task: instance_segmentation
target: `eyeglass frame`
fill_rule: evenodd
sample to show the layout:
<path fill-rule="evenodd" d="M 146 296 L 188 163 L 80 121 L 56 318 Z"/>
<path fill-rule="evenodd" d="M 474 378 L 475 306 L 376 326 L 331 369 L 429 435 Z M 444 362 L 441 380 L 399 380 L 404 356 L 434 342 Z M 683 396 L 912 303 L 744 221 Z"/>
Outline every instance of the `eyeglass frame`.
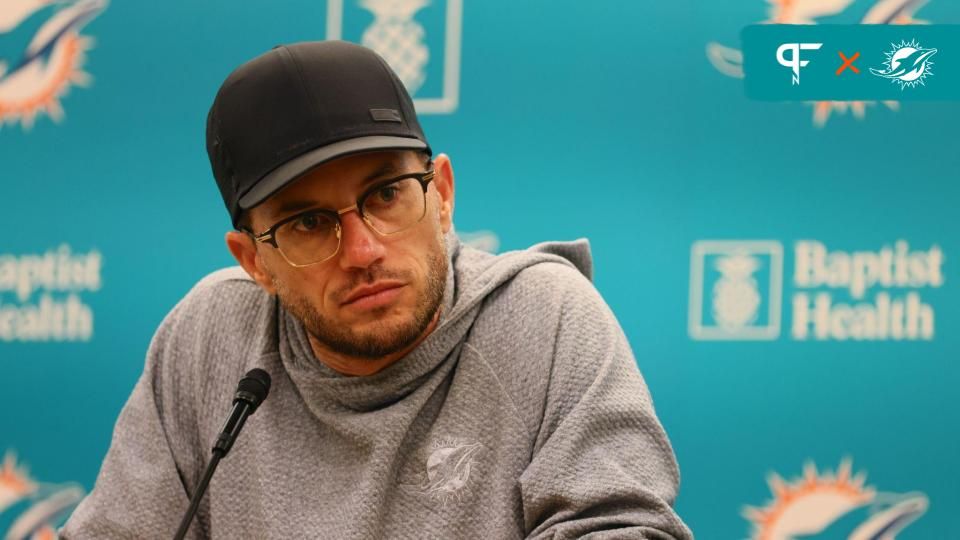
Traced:
<path fill-rule="evenodd" d="M 426 214 L 426 196 L 430 182 L 434 180 L 436 173 L 432 168 L 423 172 L 407 173 L 378 182 L 368 188 L 359 196 L 354 204 L 339 210 L 320 208 L 311 208 L 296 213 L 277 222 L 258 235 L 246 227 L 239 229 L 252 237 L 256 242 L 268 244 L 279 251 L 284 260 L 293 267 L 300 268 L 322 263 L 334 257 L 340 250 L 342 243 L 342 223 L 341 216 L 351 211 L 356 211 L 367 226 L 378 235 L 386 237 L 406 231 L 421 221 Z M 409 225 L 400 230 L 389 233 L 382 233 L 372 224 L 362 210 L 363 206 L 367 198 L 383 187 L 408 178 L 412 178 L 417 180 L 421 186 L 424 196 L 424 210 L 420 217 Z M 305 264 L 296 264 L 290 261 L 278 245 L 275 234 L 279 228 L 307 214 L 321 213 L 333 218 L 336 224 L 337 249 L 327 257 L 317 261 Z"/>

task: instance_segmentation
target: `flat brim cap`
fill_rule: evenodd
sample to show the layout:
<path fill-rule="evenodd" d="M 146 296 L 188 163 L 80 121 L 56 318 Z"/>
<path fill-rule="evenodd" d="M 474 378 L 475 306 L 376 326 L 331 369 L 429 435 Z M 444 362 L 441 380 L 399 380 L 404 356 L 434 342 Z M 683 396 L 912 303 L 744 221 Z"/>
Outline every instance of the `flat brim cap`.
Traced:
<path fill-rule="evenodd" d="M 207 118 L 207 150 L 214 176 L 235 227 L 242 212 L 258 205 L 313 168 L 339 157 L 376 150 L 406 150 L 431 151 L 417 119 L 411 99 L 400 80 L 380 56 L 365 47 L 341 41 L 323 41 L 279 46 L 242 65 L 229 75 L 219 90 Z"/>

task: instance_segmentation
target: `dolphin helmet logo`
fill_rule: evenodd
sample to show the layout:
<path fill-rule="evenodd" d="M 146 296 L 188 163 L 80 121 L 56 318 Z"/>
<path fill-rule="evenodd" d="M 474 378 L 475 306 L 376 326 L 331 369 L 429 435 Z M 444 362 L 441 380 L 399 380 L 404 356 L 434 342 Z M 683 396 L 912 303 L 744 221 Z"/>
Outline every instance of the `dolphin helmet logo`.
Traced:
<path fill-rule="evenodd" d="M 0 6 L 0 127 L 7 123 L 19 123 L 26 129 L 31 129 L 38 114 L 44 113 L 58 123 L 65 116 L 59 99 L 73 86 L 88 86 L 92 78 L 82 68 L 88 50 L 92 48 L 92 40 L 79 34 L 80 29 L 102 12 L 106 8 L 107 0 L 5 0 Z"/>
<path fill-rule="evenodd" d="M 909 493 L 905 494 L 878 494 L 872 502 L 854 508 L 841 516 L 822 530 L 812 534 L 795 536 L 795 540 L 827 540 L 831 539 L 880 540 L 892 539 L 911 523 L 925 513 L 929 505 L 927 497 L 921 493 Z"/>
<path fill-rule="evenodd" d="M 765 507 L 745 507 L 743 514 L 752 524 L 751 540 L 890 540 L 926 512 L 929 504 L 926 494 L 915 492 L 902 494 L 878 493 L 874 488 L 865 486 L 865 473 L 852 474 L 852 461 L 844 459 L 835 473 L 829 471 L 819 472 L 812 462 L 804 467 L 803 477 L 789 482 L 774 472 L 767 478 L 774 498 Z"/>
<path fill-rule="evenodd" d="M 7 531 L 0 530 L 6 540 L 54 540 L 56 536 L 56 526 L 63 522 L 84 496 L 84 491 L 78 484 L 50 484 L 37 482 L 28 475 L 26 469 L 17 463 L 16 458 L 12 451 L 8 451 L 0 465 L 0 522 L 8 522 Z"/>
<path fill-rule="evenodd" d="M 925 85 L 924 79 L 933 75 L 931 57 L 939 51 L 935 49 L 924 49 L 914 40 L 910 42 L 902 41 L 899 45 L 893 44 L 891 52 L 885 53 L 887 58 L 882 69 L 870 68 L 870 72 L 877 76 L 889 79 L 894 83 L 899 83 L 902 90 L 908 87 L 915 87 L 919 85 Z"/>

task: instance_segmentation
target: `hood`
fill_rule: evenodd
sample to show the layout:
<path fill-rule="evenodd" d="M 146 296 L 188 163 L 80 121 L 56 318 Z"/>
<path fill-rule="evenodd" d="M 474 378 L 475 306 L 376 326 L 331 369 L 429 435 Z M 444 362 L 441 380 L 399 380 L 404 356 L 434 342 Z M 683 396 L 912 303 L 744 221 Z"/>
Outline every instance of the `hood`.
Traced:
<path fill-rule="evenodd" d="M 333 400 L 339 406 L 358 411 L 367 411 L 383 407 L 402 399 L 438 373 L 452 369 L 459 356 L 459 349 L 469 332 L 486 297 L 525 268 L 541 263 L 559 263 L 574 267 L 592 281 L 592 262 L 588 241 L 584 239 L 568 242 L 545 242 L 526 249 L 494 255 L 463 245 L 452 230 L 446 237 L 448 253 L 448 272 L 439 321 L 433 332 L 406 356 L 376 374 L 359 377 L 343 375 L 327 367 L 314 356 L 302 323 L 286 310 L 279 308 L 279 331 L 281 360 L 294 383 L 308 402 Z"/>

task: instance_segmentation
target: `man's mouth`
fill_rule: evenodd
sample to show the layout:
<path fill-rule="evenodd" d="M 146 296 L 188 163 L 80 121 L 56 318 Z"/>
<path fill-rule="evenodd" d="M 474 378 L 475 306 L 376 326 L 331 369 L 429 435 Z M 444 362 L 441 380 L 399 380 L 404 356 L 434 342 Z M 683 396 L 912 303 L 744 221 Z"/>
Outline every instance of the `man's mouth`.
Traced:
<path fill-rule="evenodd" d="M 341 305 L 341 307 L 353 307 L 367 309 L 381 306 L 396 300 L 405 284 L 393 281 L 386 281 L 384 282 L 378 282 L 371 285 L 360 287 L 352 292 Z"/>

